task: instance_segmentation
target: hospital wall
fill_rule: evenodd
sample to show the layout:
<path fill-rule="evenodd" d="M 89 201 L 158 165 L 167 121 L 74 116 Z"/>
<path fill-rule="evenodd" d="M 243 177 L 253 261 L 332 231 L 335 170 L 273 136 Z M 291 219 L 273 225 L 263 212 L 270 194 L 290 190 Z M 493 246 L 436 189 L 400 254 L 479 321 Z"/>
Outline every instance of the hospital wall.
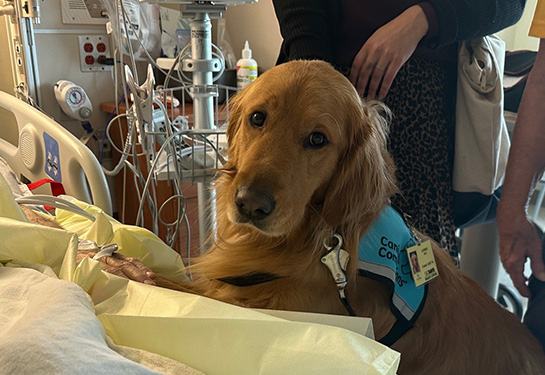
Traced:
<path fill-rule="evenodd" d="M 528 36 L 529 29 L 534 13 L 537 2 L 537 0 L 527 0 L 526 6 L 523 14 L 520 20 L 514 25 L 498 33 L 499 36 L 505 41 L 507 50 L 521 50 L 525 49 L 537 51 L 539 44 L 539 39 L 537 38 Z"/>
<path fill-rule="evenodd" d="M 261 70 L 267 70 L 274 66 L 279 52 L 282 39 L 280 33 L 279 26 L 274 11 L 272 0 L 260 0 L 258 3 L 230 6 L 224 14 L 227 28 L 232 45 L 237 58 L 241 58 L 241 53 L 245 40 L 249 41 L 252 51 L 253 57 L 258 63 Z"/>
<path fill-rule="evenodd" d="M 6 92 L 13 94 L 16 83 L 13 71 L 14 70 L 9 68 L 12 63 L 12 55 L 10 51 L 10 41 L 8 37 L 8 17 L 0 17 L 0 66 L 3 67 L 0 71 L 0 90 Z M 14 144 L 17 144 L 18 136 L 18 132 L 15 120 L 9 111 L 0 109 L 0 117 L 2 121 L 0 125 L 2 129 L 2 138 Z"/>
<path fill-rule="evenodd" d="M 114 100 L 114 88 L 111 71 L 81 72 L 78 39 L 79 35 L 103 35 L 107 37 L 104 25 L 70 24 L 63 24 L 62 19 L 60 1 L 45 1 L 40 4 L 43 16 L 41 23 L 34 28 L 38 60 L 39 88 L 42 100 L 41 104 L 45 110 L 64 126 L 79 137 L 84 133 L 79 121 L 72 120 L 63 115 L 53 93 L 54 84 L 59 80 L 66 79 L 80 86 L 85 90 L 93 104 L 93 115 L 90 120 L 94 128 L 103 128 L 108 116 L 100 111 L 99 106 L 101 102 Z"/>
<path fill-rule="evenodd" d="M 42 16 L 38 25 L 34 25 L 34 34 L 37 59 L 37 88 L 40 100 L 39 104 L 42 109 L 78 137 L 83 135 L 84 131 L 79 121 L 74 120 L 63 114 L 55 98 L 53 88 L 57 81 L 63 79 L 69 80 L 80 86 L 85 90 L 92 102 L 94 111 L 90 121 L 94 128 L 103 128 L 107 118 L 107 114 L 101 112 L 99 106 L 102 101 L 114 101 L 113 81 L 111 71 L 87 72 L 81 72 L 78 39 L 79 35 L 103 35 L 107 38 L 104 24 L 100 25 L 74 24 L 63 24 L 61 13 L 61 1 L 41 1 L 40 4 Z M 0 90 L 13 94 L 15 83 L 12 72 L 15 68 L 14 58 L 9 54 L 11 41 L 7 31 L 8 17 L 0 17 L 0 64 L 4 68 L 0 70 Z M 28 81 L 33 78 L 27 76 Z"/>

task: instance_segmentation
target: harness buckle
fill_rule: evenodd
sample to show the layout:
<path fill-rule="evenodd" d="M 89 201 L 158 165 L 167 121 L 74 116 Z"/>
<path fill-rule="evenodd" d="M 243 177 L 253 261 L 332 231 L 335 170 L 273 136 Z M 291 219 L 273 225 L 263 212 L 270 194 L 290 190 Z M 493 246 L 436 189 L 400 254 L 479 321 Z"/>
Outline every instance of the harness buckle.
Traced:
<path fill-rule="evenodd" d="M 347 279 L 345 273 L 349 259 L 349 253 L 342 248 L 343 241 L 341 236 L 335 233 L 333 237 L 337 242 L 335 246 L 330 246 L 324 241 L 323 247 L 327 250 L 329 250 L 329 252 L 321 258 L 321 262 L 326 265 L 329 269 L 339 290 L 343 291 L 347 284 Z"/>
<path fill-rule="evenodd" d="M 331 273 L 338 289 L 340 300 L 350 316 L 357 316 L 351 306 L 345 293 L 345 288 L 347 284 L 347 280 L 345 272 L 346 271 L 348 262 L 350 257 L 348 252 L 342 248 L 343 239 L 339 234 L 334 234 L 333 238 L 337 240 L 336 246 L 330 246 L 325 240 L 323 245 L 325 249 L 330 251 L 326 255 L 321 258 L 321 262 L 327 266 Z"/>

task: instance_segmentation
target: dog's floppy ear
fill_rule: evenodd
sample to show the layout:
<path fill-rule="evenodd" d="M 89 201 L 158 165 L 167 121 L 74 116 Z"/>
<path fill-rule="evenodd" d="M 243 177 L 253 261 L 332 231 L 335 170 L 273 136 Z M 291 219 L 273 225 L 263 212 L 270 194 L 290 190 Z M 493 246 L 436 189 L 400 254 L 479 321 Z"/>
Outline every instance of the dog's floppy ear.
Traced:
<path fill-rule="evenodd" d="M 341 159 L 338 170 L 331 181 L 324 197 L 322 216 L 330 228 L 349 230 L 361 227 L 361 223 L 370 222 L 388 201 L 390 196 L 396 191 L 394 172 L 394 165 L 387 151 L 387 121 L 384 116 L 389 116 L 389 112 L 385 106 L 378 102 L 369 102 L 353 107 L 348 115 L 348 123 L 344 126 L 349 145 Z"/>
<path fill-rule="evenodd" d="M 241 116 L 242 112 L 242 104 L 244 101 L 245 94 L 248 90 L 244 90 L 239 92 L 235 95 L 229 100 L 229 122 L 227 130 L 227 135 L 229 142 L 229 146 L 231 146 L 232 141 L 240 125 Z"/>
<path fill-rule="evenodd" d="M 230 99 L 229 104 L 229 121 L 228 126 L 226 132 L 228 143 L 229 156 L 228 160 L 227 169 L 229 166 L 236 165 L 237 146 L 233 141 L 238 131 L 241 126 L 243 120 L 243 102 L 244 104 L 246 93 L 249 91 L 245 89 L 237 93 L 234 97 Z"/>

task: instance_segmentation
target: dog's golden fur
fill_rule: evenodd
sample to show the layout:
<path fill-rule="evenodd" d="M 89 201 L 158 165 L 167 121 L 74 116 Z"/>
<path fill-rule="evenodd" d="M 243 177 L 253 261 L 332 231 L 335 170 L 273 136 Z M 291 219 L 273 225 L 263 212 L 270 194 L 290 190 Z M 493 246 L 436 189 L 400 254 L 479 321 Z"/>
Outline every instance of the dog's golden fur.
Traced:
<path fill-rule="evenodd" d="M 357 315 L 373 318 L 376 338 L 382 338 L 396 321 L 390 310 L 390 295 L 381 283 L 356 275 L 357 243 L 395 191 L 394 166 L 386 150 L 387 134 L 386 123 L 379 112 L 386 110 L 378 103 L 363 103 L 349 82 L 324 62 L 295 61 L 272 68 L 238 95 L 232 103 L 228 130 L 229 148 L 228 164 L 217 182 L 217 237 L 211 248 L 191 269 L 195 281 L 189 285 L 172 284 L 159 277 L 156 282 L 165 286 L 199 293 L 217 299 L 244 306 L 338 314 L 346 314 L 330 272 L 319 260 L 325 252 L 323 245 L 335 232 L 342 235 L 345 249 L 350 253 L 347 294 Z M 433 245 L 440 277 L 431 282 L 426 304 L 414 327 L 391 347 L 402 354 L 399 374 L 436 375 L 545 374 L 545 357 L 539 343 L 513 315 L 504 310 L 471 279 L 455 268 L 447 253 Z M 236 197 L 241 188 L 256 189 L 275 199 L 274 209 L 263 218 L 248 218 L 237 208 Z M 216 279 L 256 273 L 265 272 L 281 276 L 277 280 L 249 287 L 235 287 Z M 322 147 L 311 147 L 308 137 L 316 131 L 325 135 L 329 143 Z M 252 124 L 251 115 L 256 112 L 266 115 L 264 123 Z"/>

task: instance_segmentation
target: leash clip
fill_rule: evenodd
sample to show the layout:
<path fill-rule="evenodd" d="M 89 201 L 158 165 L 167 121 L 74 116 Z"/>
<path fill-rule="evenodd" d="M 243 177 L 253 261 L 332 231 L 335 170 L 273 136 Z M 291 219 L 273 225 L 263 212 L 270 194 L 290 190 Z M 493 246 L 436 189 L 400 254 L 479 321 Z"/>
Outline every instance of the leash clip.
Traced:
<path fill-rule="evenodd" d="M 343 238 L 338 234 L 334 234 L 333 238 L 337 240 L 336 246 L 330 246 L 324 241 L 323 247 L 330 252 L 321 258 L 321 262 L 328 267 L 341 294 L 344 294 L 344 289 L 347 284 L 347 279 L 345 273 L 349 259 L 349 253 L 342 248 Z"/>
<path fill-rule="evenodd" d="M 348 262 L 350 257 L 348 252 L 342 248 L 343 240 L 339 234 L 334 234 L 333 238 L 337 240 L 336 246 L 329 246 L 325 240 L 323 244 L 324 248 L 329 251 L 326 255 L 321 258 L 322 263 L 326 265 L 329 269 L 337 286 L 339 294 L 340 300 L 350 316 L 357 316 L 349 302 L 345 292 L 345 288 L 347 284 L 347 280 L 345 272 L 346 271 Z"/>

